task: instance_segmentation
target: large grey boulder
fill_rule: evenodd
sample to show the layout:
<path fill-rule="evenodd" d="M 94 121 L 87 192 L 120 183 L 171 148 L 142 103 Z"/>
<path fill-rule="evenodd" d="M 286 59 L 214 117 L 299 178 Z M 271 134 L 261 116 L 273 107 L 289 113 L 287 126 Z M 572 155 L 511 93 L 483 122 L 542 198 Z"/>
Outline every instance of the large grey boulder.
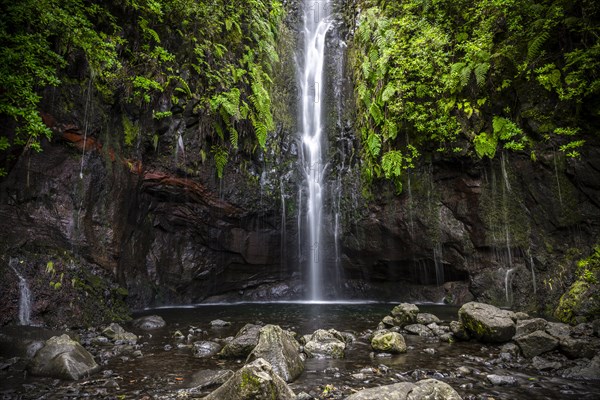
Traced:
<path fill-rule="evenodd" d="M 296 396 L 281 377 L 274 372 L 270 364 L 263 359 L 259 358 L 243 367 L 221 386 L 204 398 L 204 400 L 271 400 L 275 399 L 280 400 L 294 400 Z"/>
<path fill-rule="evenodd" d="M 559 340 L 543 331 L 536 331 L 526 335 L 516 337 L 515 341 L 519 346 L 523 354 L 526 358 L 532 358 L 546 352 L 554 350 L 559 345 Z"/>
<path fill-rule="evenodd" d="M 571 327 L 565 323 L 555 322 L 548 322 L 545 331 L 550 335 L 560 340 L 566 337 L 569 337 L 571 333 Z"/>
<path fill-rule="evenodd" d="M 427 379 L 415 383 L 405 382 L 365 389 L 359 391 L 347 397 L 346 400 L 461 400 L 460 396 L 452 387 L 445 383 L 434 379 Z"/>
<path fill-rule="evenodd" d="M 343 358 L 346 345 L 343 336 L 337 331 L 333 329 L 327 330 L 320 329 L 305 338 L 304 351 L 309 358 Z"/>
<path fill-rule="evenodd" d="M 133 321 L 133 326 L 140 329 L 145 330 L 153 330 L 161 328 L 167 325 L 165 321 L 161 316 L 156 315 L 151 315 L 149 316 L 141 317 Z"/>
<path fill-rule="evenodd" d="M 291 382 L 297 378 L 304 370 L 304 362 L 300 355 L 300 344 L 293 338 L 292 334 L 275 325 L 267 325 L 260 330 L 258 343 L 248 357 L 247 362 L 256 360 L 262 358 L 271 364 L 273 370 L 283 379 L 287 382 Z"/>
<path fill-rule="evenodd" d="M 568 357 L 572 359 L 581 358 L 587 358 L 591 359 L 598 353 L 598 349 L 600 349 L 600 344 L 598 340 L 592 337 L 581 338 L 563 337 L 560 341 L 560 351 Z"/>
<path fill-rule="evenodd" d="M 238 358 L 247 357 L 258 343 L 261 325 L 247 324 L 242 328 L 240 329 L 232 341 L 226 344 L 219 353 L 219 356 L 229 358 Z"/>
<path fill-rule="evenodd" d="M 394 324 L 397 326 L 403 327 L 410 324 L 414 324 L 419 313 L 419 309 L 415 304 L 405 303 L 401 303 L 392 309 L 391 313 L 394 318 Z"/>
<path fill-rule="evenodd" d="M 515 324 L 512 318 L 512 313 L 487 304 L 475 302 L 470 302 L 463 305 L 459 311 L 459 318 L 462 324 L 472 338 L 473 337 L 483 342 L 500 343 L 510 341 L 515 334 L 516 330 Z"/>
<path fill-rule="evenodd" d="M 29 370 L 32 375 L 47 376 L 55 378 L 71 380 L 77 380 L 82 377 L 87 376 L 95 372 L 100 368 L 90 353 L 86 350 L 77 342 L 71 339 L 68 335 L 64 335 L 52 337 L 45 342 L 44 347 L 37 351 L 29 366 Z"/>
<path fill-rule="evenodd" d="M 389 353 L 403 353 L 407 351 L 407 347 L 404 339 L 402 335 L 396 332 L 376 331 L 371 341 L 371 345 L 374 350 Z"/>

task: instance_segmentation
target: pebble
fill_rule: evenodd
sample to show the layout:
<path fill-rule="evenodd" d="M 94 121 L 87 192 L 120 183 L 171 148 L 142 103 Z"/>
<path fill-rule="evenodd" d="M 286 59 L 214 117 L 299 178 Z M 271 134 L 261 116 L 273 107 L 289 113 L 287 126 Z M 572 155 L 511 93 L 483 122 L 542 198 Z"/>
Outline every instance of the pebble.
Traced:
<path fill-rule="evenodd" d="M 436 353 L 436 350 L 432 348 L 427 348 L 422 351 L 428 354 L 431 354 L 432 355 Z"/>

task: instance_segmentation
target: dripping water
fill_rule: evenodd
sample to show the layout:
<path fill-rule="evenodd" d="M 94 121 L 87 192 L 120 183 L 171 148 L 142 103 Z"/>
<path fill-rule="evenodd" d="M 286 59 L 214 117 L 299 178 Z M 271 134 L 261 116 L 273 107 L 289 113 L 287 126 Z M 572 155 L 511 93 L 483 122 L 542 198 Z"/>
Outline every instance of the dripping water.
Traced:
<path fill-rule="evenodd" d="M 15 258 L 10 258 L 9 265 L 19 279 L 19 312 L 18 316 L 20 325 L 31 325 L 31 310 L 32 298 L 30 289 L 27 280 L 20 274 L 15 266 L 19 261 Z"/>

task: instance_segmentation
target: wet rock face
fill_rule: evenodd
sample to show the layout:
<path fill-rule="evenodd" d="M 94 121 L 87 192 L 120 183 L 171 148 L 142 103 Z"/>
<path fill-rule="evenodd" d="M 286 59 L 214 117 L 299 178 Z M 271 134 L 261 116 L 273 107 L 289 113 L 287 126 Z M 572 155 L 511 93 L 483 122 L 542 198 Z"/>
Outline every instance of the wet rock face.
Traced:
<path fill-rule="evenodd" d="M 259 341 L 260 332 L 262 327 L 260 325 L 246 324 L 236 335 L 233 340 L 225 345 L 219 353 L 220 357 L 237 358 L 247 357 L 257 345 Z"/>
<path fill-rule="evenodd" d="M 73 341 L 68 335 L 63 335 L 50 338 L 45 343 L 44 347 L 38 350 L 31 362 L 29 369 L 32 375 L 48 376 L 61 379 L 77 380 L 99 370 L 99 366 L 94 360 L 91 354 L 86 350 L 77 342 Z"/>

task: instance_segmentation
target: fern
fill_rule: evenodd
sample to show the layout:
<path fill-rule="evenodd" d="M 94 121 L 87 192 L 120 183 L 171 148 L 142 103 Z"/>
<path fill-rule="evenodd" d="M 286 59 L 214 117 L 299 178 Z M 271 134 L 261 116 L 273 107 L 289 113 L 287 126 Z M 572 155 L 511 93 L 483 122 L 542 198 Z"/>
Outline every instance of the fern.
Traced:
<path fill-rule="evenodd" d="M 376 157 L 379 155 L 381 148 L 381 138 L 374 132 L 370 132 L 370 133 L 367 138 L 367 143 L 368 149 L 372 157 Z"/>
<path fill-rule="evenodd" d="M 217 145 L 213 145 L 211 148 L 211 152 L 213 155 L 215 161 L 215 165 L 217 172 L 218 179 L 222 179 L 223 175 L 224 168 L 228 161 L 228 151 L 224 147 Z"/>
<path fill-rule="evenodd" d="M 493 136 L 489 135 L 485 132 L 482 132 L 473 139 L 475 150 L 479 158 L 482 158 L 486 156 L 491 159 L 494 158 L 496 152 L 497 146 L 497 139 Z"/>
<path fill-rule="evenodd" d="M 527 57 L 531 62 L 540 55 L 545 42 L 549 39 L 550 35 L 547 31 L 544 31 L 535 38 L 528 43 L 528 50 Z"/>
<path fill-rule="evenodd" d="M 476 79 L 477 85 L 482 88 L 485 83 L 487 73 L 490 67 L 490 63 L 484 62 L 486 63 L 481 63 L 476 65 L 474 72 Z"/>

